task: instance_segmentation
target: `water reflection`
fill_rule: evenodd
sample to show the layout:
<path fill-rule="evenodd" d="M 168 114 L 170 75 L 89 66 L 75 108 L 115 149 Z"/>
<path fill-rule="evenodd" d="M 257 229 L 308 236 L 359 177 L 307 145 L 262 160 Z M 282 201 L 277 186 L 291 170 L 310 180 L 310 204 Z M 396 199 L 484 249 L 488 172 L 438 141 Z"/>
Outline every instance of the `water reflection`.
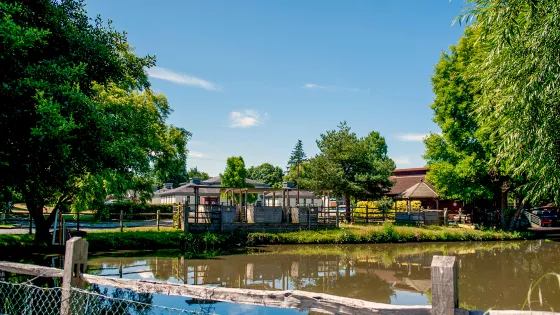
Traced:
<path fill-rule="evenodd" d="M 180 257 L 97 257 L 90 259 L 88 272 L 103 275 L 136 279 L 154 279 L 189 284 L 272 290 L 284 290 L 293 289 L 320 292 L 384 303 L 416 305 L 430 303 L 430 266 L 433 254 L 454 255 L 458 257 L 460 281 L 459 286 L 459 298 L 463 306 L 479 309 L 519 309 L 525 300 L 530 283 L 547 272 L 560 272 L 558 265 L 559 244 L 539 241 L 526 242 L 486 243 L 446 243 L 383 245 L 321 246 L 274 246 L 262 248 L 245 255 L 226 256 L 202 260 L 191 260 Z M 542 288 L 545 305 L 541 309 L 560 308 L 558 279 L 543 281 Z"/>

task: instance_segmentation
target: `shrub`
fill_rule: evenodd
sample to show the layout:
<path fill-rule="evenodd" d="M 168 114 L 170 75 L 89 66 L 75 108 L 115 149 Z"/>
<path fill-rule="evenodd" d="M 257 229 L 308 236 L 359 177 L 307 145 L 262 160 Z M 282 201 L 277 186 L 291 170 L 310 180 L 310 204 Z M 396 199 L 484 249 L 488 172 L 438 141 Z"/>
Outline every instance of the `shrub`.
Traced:
<path fill-rule="evenodd" d="M 145 218 L 140 216 L 135 216 L 135 214 L 144 213 L 156 213 L 158 209 L 163 213 L 173 213 L 173 206 L 169 204 L 153 204 L 124 202 L 120 202 L 105 205 L 95 213 L 95 220 L 107 220 L 111 218 L 118 217 L 122 209 L 127 219 Z"/>

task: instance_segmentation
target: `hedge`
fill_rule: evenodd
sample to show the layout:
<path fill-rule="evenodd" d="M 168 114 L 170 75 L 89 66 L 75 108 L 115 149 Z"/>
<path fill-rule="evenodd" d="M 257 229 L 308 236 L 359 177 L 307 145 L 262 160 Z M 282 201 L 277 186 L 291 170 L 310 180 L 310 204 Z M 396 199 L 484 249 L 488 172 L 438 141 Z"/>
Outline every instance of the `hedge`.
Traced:
<path fill-rule="evenodd" d="M 105 205 L 95 213 L 95 220 L 108 220 L 112 217 L 119 216 L 122 209 L 127 219 L 146 218 L 139 216 L 134 216 L 135 214 L 142 213 L 153 213 L 155 214 L 158 210 L 162 213 L 173 213 L 173 206 L 170 204 L 150 204 L 140 203 L 122 202 Z"/>

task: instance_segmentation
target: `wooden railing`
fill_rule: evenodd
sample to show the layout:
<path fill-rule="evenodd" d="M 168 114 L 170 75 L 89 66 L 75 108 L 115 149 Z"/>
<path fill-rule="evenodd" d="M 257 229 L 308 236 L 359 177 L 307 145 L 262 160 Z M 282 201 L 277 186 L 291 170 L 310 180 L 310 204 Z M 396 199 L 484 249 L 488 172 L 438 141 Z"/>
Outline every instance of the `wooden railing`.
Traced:
<path fill-rule="evenodd" d="M 69 305 L 71 298 L 70 292 L 73 287 L 83 288 L 85 283 L 101 285 L 130 290 L 141 293 L 162 294 L 208 300 L 282 308 L 287 308 L 331 314 L 435 314 L 439 315 L 462 314 L 522 314 L 549 315 L 554 313 L 548 312 L 522 311 L 471 311 L 459 308 L 458 291 L 458 270 L 456 258 L 452 256 L 434 256 L 431 267 L 432 295 L 432 305 L 418 306 L 406 306 L 385 304 L 325 294 L 295 290 L 281 291 L 270 291 L 234 288 L 217 287 L 172 283 L 159 281 L 123 279 L 94 275 L 83 273 L 87 268 L 88 242 L 80 238 L 75 237 L 67 242 L 65 256 L 64 269 L 0 261 L 0 270 L 27 275 L 46 277 L 62 277 L 63 281 L 61 305 L 61 315 L 71 315 L 71 309 Z"/>
<path fill-rule="evenodd" d="M 533 227 L 540 227 L 542 226 L 541 219 L 540 217 L 530 212 L 523 210 L 523 213 Z"/>

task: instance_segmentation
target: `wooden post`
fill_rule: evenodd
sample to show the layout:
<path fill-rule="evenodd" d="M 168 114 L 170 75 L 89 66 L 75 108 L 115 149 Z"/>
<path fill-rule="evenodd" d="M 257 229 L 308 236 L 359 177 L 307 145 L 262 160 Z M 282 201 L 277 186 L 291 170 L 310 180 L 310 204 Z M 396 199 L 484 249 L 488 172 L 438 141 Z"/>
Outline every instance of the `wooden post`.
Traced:
<path fill-rule="evenodd" d="M 458 269 L 456 259 L 454 256 L 439 256 L 435 255 L 432 260 L 431 269 L 432 293 L 432 310 L 431 314 L 436 315 L 454 315 L 455 311 L 458 307 Z"/>
<path fill-rule="evenodd" d="M 446 208 L 444 208 L 443 213 L 443 222 L 444 226 L 448 226 L 448 209 Z"/>
<path fill-rule="evenodd" d="M 369 207 L 368 203 L 366 203 L 365 212 L 366 223 L 369 223 Z"/>
<path fill-rule="evenodd" d="M 184 233 L 188 233 L 189 231 L 189 207 L 188 203 L 187 203 L 183 205 L 183 209 L 182 214 L 183 212 L 184 228 Z"/>
<path fill-rule="evenodd" d="M 123 218 L 124 214 L 122 209 L 121 208 L 120 215 L 120 232 L 123 232 L 124 225 Z"/>
<path fill-rule="evenodd" d="M 160 228 L 160 210 L 157 210 L 156 213 L 156 221 L 157 229 L 159 232 Z"/>
<path fill-rule="evenodd" d="M 308 230 L 311 230 L 311 217 L 310 213 L 311 213 L 312 206 L 308 206 L 307 209 L 307 218 Z"/>
<path fill-rule="evenodd" d="M 336 204 L 335 215 L 335 219 L 336 227 L 339 228 L 339 204 L 337 200 Z"/>
<path fill-rule="evenodd" d="M 71 287 L 83 288 L 83 282 L 80 275 L 87 269 L 88 247 L 88 242 L 79 237 L 74 237 L 66 243 L 66 250 L 64 258 L 64 265 L 62 290 L 61 305 L 61 315 L 72 315 L 71 300 Z"/>
<path fill-rule="evenodd" d="M 80 211 L 77 211 L 77 231 L 80 231 Z"/>

